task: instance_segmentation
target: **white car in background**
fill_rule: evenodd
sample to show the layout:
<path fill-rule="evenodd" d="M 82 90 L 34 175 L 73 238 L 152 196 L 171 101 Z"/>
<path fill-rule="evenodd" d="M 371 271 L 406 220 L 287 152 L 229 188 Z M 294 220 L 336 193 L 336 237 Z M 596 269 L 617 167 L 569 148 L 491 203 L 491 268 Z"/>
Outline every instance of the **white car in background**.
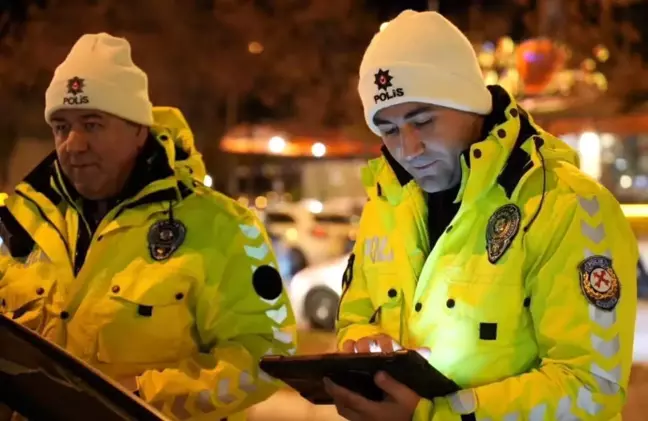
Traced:
<path fill-rule="evenodd" d="M 354 242 L 355 234 L 355 220 L 354 216 L 344 212 L 334 211 L 328 211 L 318 202 L 277 205 L 264 210 L 262 218 L 269 234 L 273 241 L 284 279 L 289 280 L 299 271 L 309 266 L 325 262 L 350 252 Z"/>
<path fill-rule="evenodd" d="M 306 327 L 330 330 L 334 329 L 335 322 L 342 289 L 342 278 L 348 262 L 349 254 L 346 254 L 333 260 L 309 267 L 295 274 L 288 286 L 289 295 L 298 325 L 302 328 Z"/>

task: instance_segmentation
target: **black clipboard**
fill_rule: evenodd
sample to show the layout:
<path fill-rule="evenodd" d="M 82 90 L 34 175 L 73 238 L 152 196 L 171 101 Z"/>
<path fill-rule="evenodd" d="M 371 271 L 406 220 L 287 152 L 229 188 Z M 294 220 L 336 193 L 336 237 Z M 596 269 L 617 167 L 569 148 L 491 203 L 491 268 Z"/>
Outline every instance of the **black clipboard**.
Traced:
<path fill-rule="evenodd" d="M 0 402 L 32 421 L 86 421 L 90 419 L 106 421 L 168 421 L 166 417 L 144 402 L 115 383 L 95 369 L 71 355 L 56 345 L 45 340 L 30 330 L 0 314 Z"/>
<path fill-rule="evenodd" d="M 432 399 L 450 394 L 460 390 L 459 386 L 432 366 L 417 351 L 401 350 L 390 353 L 329 354 L 296 356 L 268 356 L 261 359 L 260 368 L 269 375 L 282 381 L 300 393 L 301 396 L 315 404 L 328 405 L 334 403 L 324 388 L 323 379 L 327 377 L 337 384 L 377 402 L 385 398 L 382 390 L 375 385 L 374 376 L 380 371 L 386 372 L 396 380 L 406 385 L 423 398 Z"/>

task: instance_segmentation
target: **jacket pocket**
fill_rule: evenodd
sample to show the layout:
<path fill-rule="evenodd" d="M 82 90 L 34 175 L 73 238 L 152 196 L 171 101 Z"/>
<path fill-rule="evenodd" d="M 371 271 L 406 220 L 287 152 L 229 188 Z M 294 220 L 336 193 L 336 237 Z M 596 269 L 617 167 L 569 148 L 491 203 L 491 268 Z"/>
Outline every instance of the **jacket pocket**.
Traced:
<path fill-rule="evenodd" d="M 34 331 L 40 331 L 45 320 L 46 312 L 45 306 L 47 297 L 49 297 L 55 283 L 54 279 L 42 279 L 36 276 L 32 277 L 28 272 L 17 274 L 12 274 L 10 270 L 4 277 L 7 281 L 0 283 L 0 313 L 22 325 L 23 325 Z"/>
<path fill-rule="evenodd" d="M 446 289 L 430 304 L 441 310 L 436 313 L 434 341 L 432 345 L 434 365 L 464 387 L 472 387 L 495 382 L 528 370 L 537 362 L 537 348 L 530 311 L 525 305 L 524 286 L 507 283 L 491 282 L 490 278 L 486 279 L 475 277 L 468 282 L 449 281 L 439 286 Z"/>
<path fill-rule="evenodd" d="M 141 273 L 136 277 L 130 274 L 115 277 L 111 284 L 108 298 L 104 301 L 106 308 L 99 310 L 103 316 L 105 321 L 98 334 L 97 359 L 106 363 L 152 363 L 171 362 L 189 355 L 196 347 L 193 338 L 194 319 L 189 300 L 192 277 L 175 272 L 172 277 L 165 271 L 150 271 Z"/>
<path fill-rule="evenodd" d="M 383 332 L 389 335 L 398 342 L 401 338 L 401 315 L 403 299 L 403 293 L 397 281 L 398 276 L 397 272 L 389 268 L 375 267 L 364 271 L 368 292 L 372 303 L 373 311 L 370 322 L 380 327 Z"/>
<path fill-rule="evenodd" d="M 441 303 L 448 326 L 453 326 L 452 337 L 461 338 L 464 346 L 469 344 L 476 349 L 510 347 L 529 338 L 532 332 L 529 312 L 527 307 L 528 301 L 525 296 L 522 285 L 494 282 L 481 282 L 477 280 L 468 282 L 448 282 L 445 303 Z"/>

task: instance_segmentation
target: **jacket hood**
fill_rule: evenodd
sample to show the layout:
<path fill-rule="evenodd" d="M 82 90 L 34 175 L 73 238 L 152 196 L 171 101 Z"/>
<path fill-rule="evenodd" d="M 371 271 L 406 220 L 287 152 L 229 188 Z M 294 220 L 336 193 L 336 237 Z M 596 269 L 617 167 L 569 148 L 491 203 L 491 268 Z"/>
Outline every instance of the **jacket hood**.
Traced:
<path fill-rule="evenodd" d="M 561 162 L 566 162 L 580 169 L 580 157 L 577 151 L 575 150 L 559 138 L 547 132 L 540 128 L 538 130 L 543 138 L 545 143 L 545 147 L 543 150 L 544 156 L 547 161 L 552 161 L 556 163 Z"/>
<path fill-rule="evenodd" d="M 178 177 L 184 180 L 193 179 L 202 183 L 206 175 L 206 170 L 204 162 L 201 155 L 196 148 L 193 134 L 183 114 L 177 107 L 153 107 L 154 125 L 150 128 L 165 149 L 169 159 L 170 164 Z M 163 138 L 166 134 L 167 138 Z"/>

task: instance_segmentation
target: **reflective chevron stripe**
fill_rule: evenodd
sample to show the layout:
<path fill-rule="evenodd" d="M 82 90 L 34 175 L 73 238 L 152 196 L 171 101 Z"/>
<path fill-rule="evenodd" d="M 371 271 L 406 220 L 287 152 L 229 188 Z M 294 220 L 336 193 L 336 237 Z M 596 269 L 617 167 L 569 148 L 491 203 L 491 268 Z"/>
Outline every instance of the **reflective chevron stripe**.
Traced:
<path fill-rule="evenodd" d="M 616 322 L 616 312 L 614 311 L 610 312 L 604 311 L 596 307 L 597 306 L 590 305 L 589 310 L 589 315 L 591 320 L 602 327 L 607 329 L 613 326 Z"/>
<path fill-rule="evenodd" d="M 278 341 L 284 344 L 289 344 L 293 341 L 293 337 L 292 333 L 288 332 L 285 332 L 273 327 L 273 337 Z"/>
<path fill-rule="evenodd" d="M 259 237 L 261 233 L 261 231 L 255 226 L 241 224 L 240 227 L 241 230 L 245 236 L 246 237 L 250 239 L 255 239 Z"/>
<path fill-rule="evenodd" d="M 584 258 L 588 258 L 597 255 L 613 259 L 609 248 L 594 250 L 590 249 L 604 242 L 606 235 L 605 229 L 602 222 L 595 226 L 587 221 L 581 219 L 581 229 L 582 235 L 593 243 L 584 248 Z M 614 394 L 620 389 L 621 371 L 620 365 L 609 371 L 604 369 L 593 361 L 589 370 L 595 379 L 602 394 Z M 618 334 L 608 339 L 592 333 L 591 338 L 592 349 L 607 360 L 613 359 L 620 352 L 620 339 Z M 607 331 L 614 327 L 617 318 L 616 309 L 609 311 L 604 310 L 592 304 L 589 304 L 589 316 L 591 321 Z M 583 386 L 578 390 L 577 406 L 590 415 L 595 416 L 603 409 L 602 405 L 594 401 L 593 394 L 587 387 Z M 599 200 L 595 197 L 589 199 L 580 197 L 579 202 L 582 208 L 590 218 L 594 218 L 601 221 Z M 576 419 L 570 412 L 570 417 L 565 419 Z"/>
<path fill-rule="evenodd" d="M 248 393 L 252 393 L 257 390 L 257 386 L 254 384 L 253 377 L 248 373 L 244 371 L 240 373 L 239 380 L 239 388 L 244 391 Z"/>
<path fill-rule="evenodd" d="M 211 413 L 217 409 L 213 404 L 211 400 L 211 391 L 207 390 L 202 390 L 204 391 L 199 392 L 196 400 L 196 404 L 199 410 L 204 413 Z"/>
<path fill-rule="evenodd" d="M 572 400 L 570 397 L 566 396 L 559 401 L 558 406 L 556 413 L 556 421 L 582 421 L 573 414 L 571 410 L 572 406 Z"/>
<path fill-rule="evenodd" d="M 268 254 L 270 250 L 268 244 L 264 243 L 257 247 L 253 246 L 245 245 L 244 248 L 247 255 L 252 258 L 257 260 L 261 260 L 265 259 Z"/>
<path fill-rule="evenodd" d="M 218 394 L 218 400 L 227 405 L 232 403 L 236 401 L 236 397 L 230 393 L 230 379 L 227 378 L 219 380 L 217 392 Z"/>
<path fill-rule="evenodd" d="M 598 255 L 603 256 L 609 258 L 611 258 L 611 253 L 609 249 L 606 250 L 602 253 L 593 253 L 590 249 L 586 248 L 584 254 L 585 258 L 591 257 L 595 255 Z"/>
<path fill-rule="evenodd" d="M 597 198 L 595 197 L 591 199 L 587 199 L 579 196 L 579 203 L 582 209 L 586 211 L 590 217 L 594 217 L 600 210 L 600 206 Z"/>
<path fill-rule="evenodd" d="M 610 359 L 620 351 L 620 341 L 618 333 L 612 340 L 607 341 L 594 334 L 591 335 L 592 344 L 593 348 L 600 354 Z"/>
<path fill-rule="evenodd" d="M 283 305 L 278 309 L 276 310 L 271 309 L 271 310 L 266 311 L 266 315 L 276 323 L 279 324 L 283 323 L 287 318 L 288 316 L 287 306 Z"/>
<path fill-rule="evenodd" d="M 593 227 L 585 221 L 581 221 L 581 228 L 582 234 L 593 242 L 597 244 L 601 242 L 605 237 L 605 231 L 602 223 L 597 225 L 596 227 Z"/>
<path fill-rule="evenodd" d="M 543 421 L 546 419 L 545 417 L 547 410 L 547 405 L 544 403 L 536 406 L 532 409 L 529 415 L 529 421 Z"/>
<path fill-rule="evenodd" d="M 592 392 L 585 387 L 581 387 L 578 392 L 577 403 L 578 407 L 586 412 L 590 415 L 594 416 L 601 412 L 604 407 L 600 404 L 594 401 Z"/>
<path fill-rule="evenodd" d="M 251 271 L 253 274 L 258 268 L 264 264 L 277 270 L 277 266 L 273 261 L 265 262 L 271 255 L 271 250 L 269 245 L 265 241 L 259 245 L 252 245 L 248 244 L 244 245 L 244 249 L 247 256 L 256 261 L 260 261 L 250 265 Z M 265 314 L 276 324 L 280 325 L 288 319 L 288 309 L 285 304 L 277 309 L 268 309 Z M 241 224 L 240 228 L 244 236 L 248 239 L 255 240 L 260 237 L 261 231 L 257 226 L 245 224 Z M 282 295 L 273 299 L 266 299 L 259 297 L 264 303 L 274 307 L 281 301 Z M 281 333 L 275 333 L 275 340 L 279 335 L 280 340 L 284 340 L 287 336 Z M 271 347 L 268 352 L 273 348 Z"/>
<path fill-rule="evenodd" d="M 606 233 L 600 213 L 601 205 L 596 197 L 589 199 L 581 197 L 577 200 L 586 215 L 580 221 L 581 233 L 586 244 L 583 249 L 583 255 L 585 259 L 601 256 L 612 260 L 611 250 L 605 244 Z M 538 404 L 530 410 L 528 417 L 529 421 L 543 421 L 547 419 L 562 421 L 577 421 L 581 419 L 572 413 L 573 405 L 592 416 L 598 415 L 604 407 L 594 400 L 593 392 L 587 386 L 583 386 L 578 389 L 578 393 L 575 400 L 568 396 L 564 396 L 558 403 L 553 416 L 549 413 L 549 405 L 545 403 Z M 589 318 L 594 323 L 610 333 L 610 335 L 603 335 L 591 333 L 591 346 L 594 351 L 606 360 L 610 360 L 616 357 L 620 350 L 620 339 L 618 334 L 613 335 L 609 330 L 614 327 L 617 318 L 616 310 L 606 311 L 592 304 L 588 304 Z M 609 395 L 618 393 L 622 373 L 620 364 L 611 370 L 606 370 L 592 361 L 590 371 L 598 385 L 598 389 L 601 393 Z M 508 414 L 504 419 L 508 421 L 520 419 L 518 413 Z"/>
<path fill-rule="evenodd" d="M 590 371 L 595 377 L 599 387 L 604 394 L 609 395 L 617 394 L 620 389 L 619 383 L 621 379 L 622 370 L 621 369 L 621 365 L 617 365 L 617 367 L 609 371 L 604 370 L 603 368 L 594 363 L 593 362 Z"/>

